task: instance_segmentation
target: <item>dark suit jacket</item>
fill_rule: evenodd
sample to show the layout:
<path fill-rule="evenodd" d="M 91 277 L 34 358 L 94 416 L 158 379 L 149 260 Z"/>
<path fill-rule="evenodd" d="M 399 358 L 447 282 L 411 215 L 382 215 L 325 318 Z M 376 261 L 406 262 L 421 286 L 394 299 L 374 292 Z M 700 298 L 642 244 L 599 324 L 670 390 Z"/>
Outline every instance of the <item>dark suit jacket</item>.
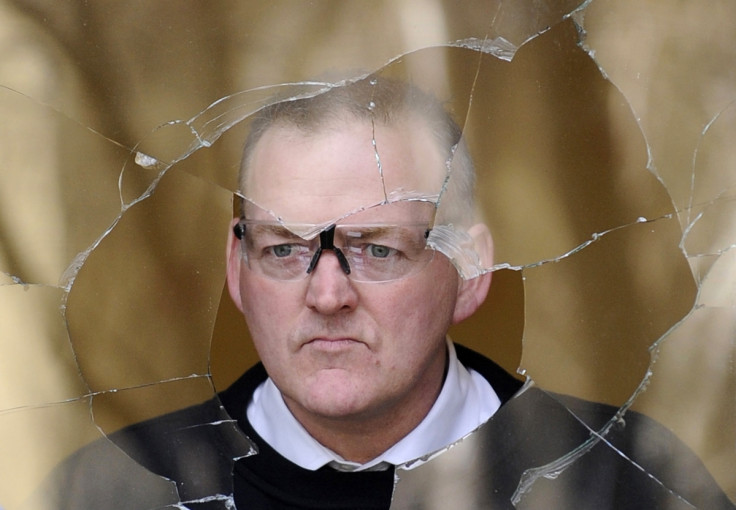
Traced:
<path fill-rule="evenodd" d="M 129 427 L 72 455 L 54 474 L 50 489 L 39 496 L 59 509 L 138 510 L 168 508 L 215 509 L 331 509 L 446 508 L 455 510 L 508 508 L 531 509 L 735 509 L 696 456 L 665 428 L 645 416 L 631 412 L 618 419 L 617 408 L 560 395 L 551 395 L 532 386 L 521 389 L 522 384 L 485 357 L 458 345 L 459 361 L 484 375 L 504 403 L 498 412 L 477 431 L 442 454 L 413 469 L 392 469 L 381 472 L 342 473 L 326 468 L 315 471 L 303 470 L 282 457 L 260 438 L 247 421 L 245 409 L 255 388 L 267 378 L 263 366 L 258 363 L 217 399 Z"/>

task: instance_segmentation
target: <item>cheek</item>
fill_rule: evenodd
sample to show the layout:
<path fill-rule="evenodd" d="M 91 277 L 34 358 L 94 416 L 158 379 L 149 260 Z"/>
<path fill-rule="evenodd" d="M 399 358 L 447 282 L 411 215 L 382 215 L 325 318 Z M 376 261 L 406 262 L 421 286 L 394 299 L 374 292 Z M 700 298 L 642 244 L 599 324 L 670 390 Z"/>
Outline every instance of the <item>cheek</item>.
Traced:
<path fill-rule="evenodd" d="M 422 304 L 426 312 L 438 316 L 435 318 L 444 320 L 448 310 L 452 311 L 457 299 L 459 280 L 457 272 L 447 260 L 437 254 L 432 264 L 419 274 L 420 281 L 413 285 L 411 301 Z"/>
<path fill-rule="evenodd" d="M 269 326 L 281 323 L 276 317 L 283 313 L 286 304 L 282 297 L 284 293 L 278 291 L 271 281 L 244 275 L 241 279 L 240 286 L 243 308 L 243 313 L 254 340 L 269 335 Z"/>
<path fill-rule="evenodd" d="M 241 275 L 240 286 L 241 299 L 243 307 L 243 312 L 247 319 L 249 320 L 252 316 L 262 300 L 256 299 L 255 296 L 260 295 L 263 291 L 252 281 L 253 280 Z"/>
<path fill-rule="evenodd" d="M 443 342 L 446 333 L 451 323 L 457 296 L 457 274 L 452 266 L 448 268 L 438 263 L 438 267 L 431 266 L 426 269 L 426 273 L 419 273 L 416 278 L 412 278 L 402 281 L 401 287 L 396 289 L 393 300 L 386 292 L 373 297 L 383 306 L 384 317 L 390 317 L 398 332 L 406 338 L 411 338 L 415 344 L 433 343 L 440 337 Z"/>
<path fill-rule="evenodd" d="M 259 279 L 243 279 L 240 286 L 243 298 L 243 313 L 253 346 L 272 377 L 279 377 L 278 367 L 286 365 L 288 356 L 287 341 L 288 336 L 284 331 L 290 329 L 288 325 L 290 320 L 282 298 L 284 292 L 278 292 L 271 281 L 256 281 Z"/>

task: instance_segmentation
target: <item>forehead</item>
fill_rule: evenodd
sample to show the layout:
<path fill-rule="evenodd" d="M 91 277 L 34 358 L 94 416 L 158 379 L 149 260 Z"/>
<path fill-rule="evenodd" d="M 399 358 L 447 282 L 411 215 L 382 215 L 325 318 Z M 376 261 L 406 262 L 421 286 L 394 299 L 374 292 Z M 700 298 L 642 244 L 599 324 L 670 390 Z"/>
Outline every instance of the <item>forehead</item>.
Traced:
<path fill-rule="evenodd" d="M 380 203 L 404 200 L 408 198 L 436 201 L 443 187 L 447 171 L 446 158 L 429 130 L 416 120 L 399 121 L 389 126 L 351 119 L 338 121 L 310 132 L 291 125 L 275 125 L 266 130 L 253 149 L 244 176 L 243 189 L 248 202 L 258 205 L 257 210 L 270 211 L 270 216 L 288 222 L 322 223 L 337 219 Z"/>

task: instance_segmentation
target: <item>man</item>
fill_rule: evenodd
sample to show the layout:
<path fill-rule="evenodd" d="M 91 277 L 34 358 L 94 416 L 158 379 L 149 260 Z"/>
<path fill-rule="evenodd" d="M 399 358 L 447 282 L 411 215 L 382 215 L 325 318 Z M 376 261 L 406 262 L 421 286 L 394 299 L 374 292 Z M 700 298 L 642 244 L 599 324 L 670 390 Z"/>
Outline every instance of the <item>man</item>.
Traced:
<path fill-rule="evenodd" d="M 232 235 L 228 248 L 228 285 L 232 298 L 245 317 L 258 352 L 270 378 L 259 388 L 249 412 L 258 430 L 288 458 L 292 434 L 301 431 L 332 451 L 341 468 L 366 468 L 424 421 L 440 395 L 448 366 L 447 328 L 471 315 L 486 298 L 491 273 L 467 280 L 461 279 L 449 259 L 425 248 L 434 223 L 472 221 L 472 202 L 465 201 L 463 210 L 452 211 L 448 201 L 436 206 L 458 138 L 442 124 L 444 113 L 418 92 L 389 82 L 377 86 L 365 81 L 315 99 L 284 103 L 263 114 L 246 148 L 241 182 L 245 196 L 243 218 L 233 221 L 239 236 Z M 437 429 L 457 429 L 429 442 L 422 433 L 401 447 L 407 454 L 391 457 L 394 464 L 403 463 L 440 448 L 474 430 L 494 412 L 500 402 L 488 382 L 480 376 L 473 377 L 452 358 L 453 385 L 447 400 L 465 404 L 438 411 Z M 483 224 L 470 227 L 488 268 L 491 264 L 491 239 Z M 287 228 L 291 223 L 314 226 L 306 240 Z M 274 425 L 283 421 L 291 425 L 289 433 Z M 455 415 L 453 424 L 444 416 L 451 411 Z M 304 467 L 321 467 L 310 460 Z"/>
<path fill-rule="evenodd" d="M 125 429 L 110 438 L 127 454 L 122 459 L 110 442 L 94 445 L 69 461 L 59 481 L 66 490 L 57 505 L 67 508 L 344 508 L 428 508 L 510 508 L 628 508 L 733 508 L 695 456 L 660 426 L 631 412 L 622 419 L 613 408 L 546 393 L 526 387 L 484 357 L 447 340 L 448 327 L 474 313 L 486 297 L 491 280 L 492 242 L 487 228 L 476 220 L 472 201 L 473 169 L 456 125 L 433 98 L 402 83 L 372 76 L 312 98 L 282 101 L 259 112 L 245 147 L 241 172 L 242 212 L 232 223 L 227 248 L 227 282 L 232 299 L 243 314 L 262 362 L 212 401 Z M 450 476 L 434 476 L 450 462 Z"/>

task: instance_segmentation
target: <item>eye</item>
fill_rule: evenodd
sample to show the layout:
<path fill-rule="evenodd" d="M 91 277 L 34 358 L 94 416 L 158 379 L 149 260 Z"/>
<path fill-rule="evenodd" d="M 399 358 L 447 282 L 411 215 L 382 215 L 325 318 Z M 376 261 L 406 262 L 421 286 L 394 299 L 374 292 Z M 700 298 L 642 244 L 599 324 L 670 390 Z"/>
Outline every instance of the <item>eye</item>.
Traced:
<path fill-rule="evenodd" d="M 290 244 L 281 244 L 270 247 L 270 251 L 277 257 L 280 258 L 287 257 L 292 254 L 293 250 L 293 246 Z"/>
<path fill-rule="evenodd" d="M 387 246 L 374 244 L 367 245 L 367 251 L 370 256 L 377 258 L 386 258 L 392 255 L 396 250 Z"/>

